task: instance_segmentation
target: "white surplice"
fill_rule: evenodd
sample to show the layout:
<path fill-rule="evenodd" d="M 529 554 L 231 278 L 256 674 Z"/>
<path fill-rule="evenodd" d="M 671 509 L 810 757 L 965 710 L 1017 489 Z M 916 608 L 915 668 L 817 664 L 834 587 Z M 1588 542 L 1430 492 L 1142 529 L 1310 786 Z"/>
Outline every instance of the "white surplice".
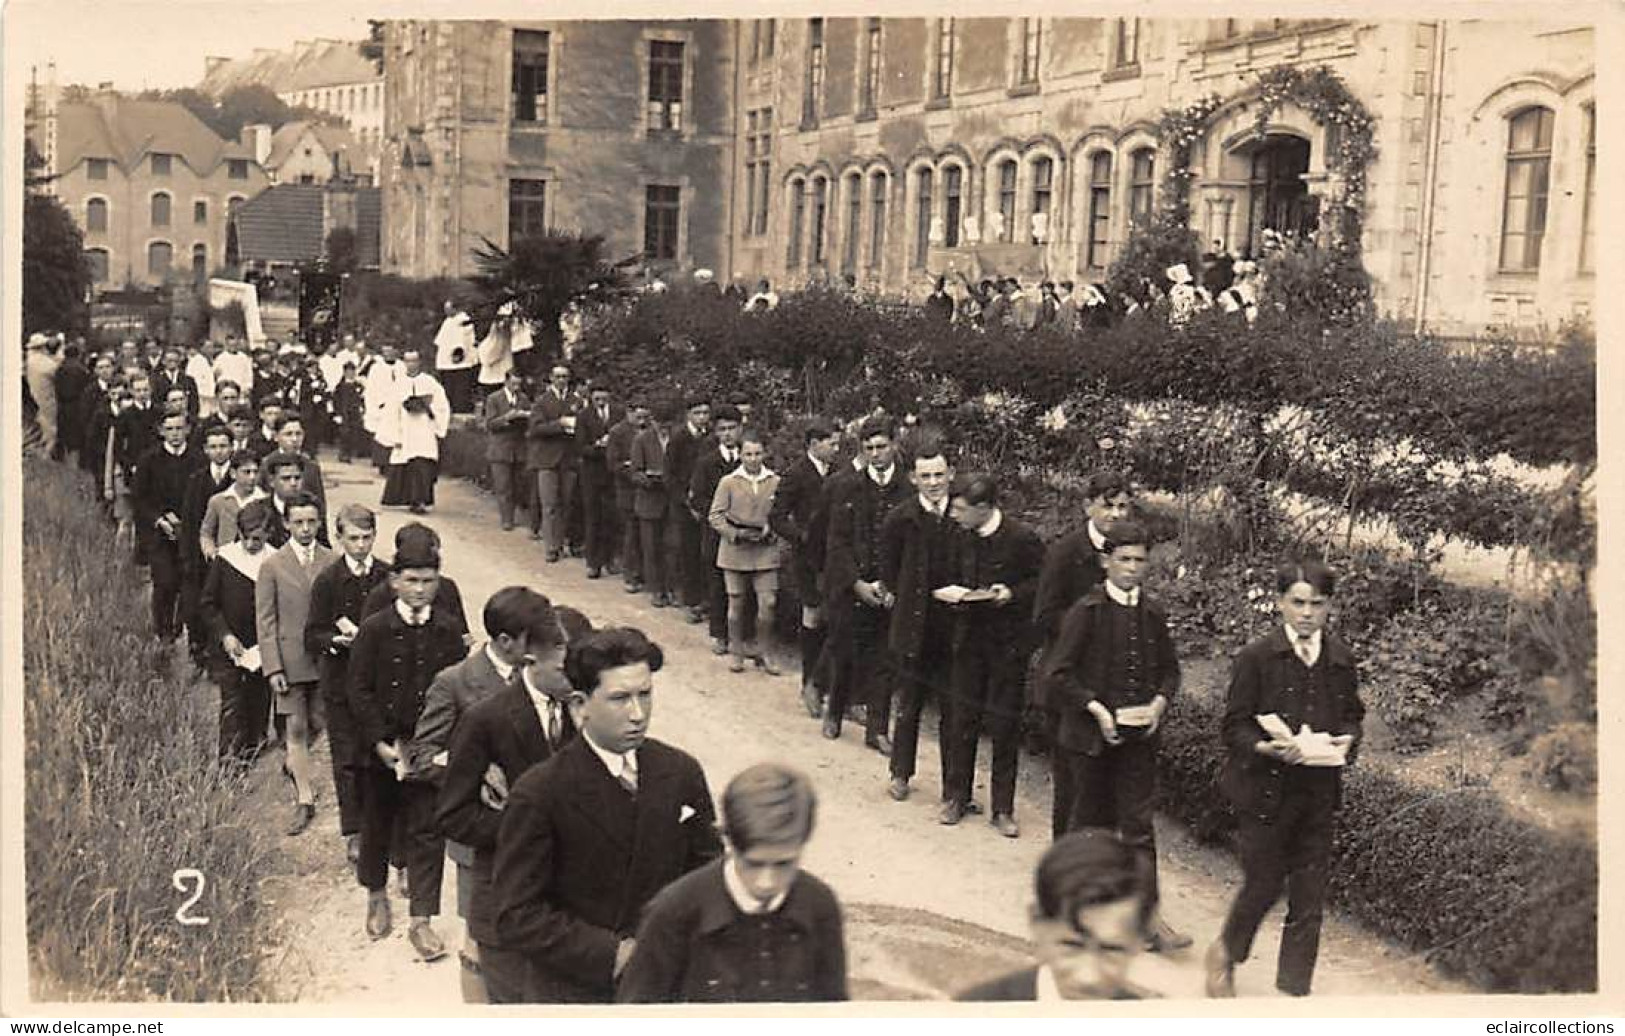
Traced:
<path fill-rule="evenodd" d="M 424 458 L 437 461 L 439 457 L 439 441 L 448 433 L 451 414 L 449 402 L 439 380 L 425 373 L 407 377 L 404 373 L 396 384 L 396 394 L 391 404 L 385 408 L 377 433 L 378 441 L 392 447 L 389 464 L 403 464 L 415 458 Z M 414 413 L 405 409 L 405 401 L 412 396 L 428 396 L 430 401 L 430 414 Z"/>

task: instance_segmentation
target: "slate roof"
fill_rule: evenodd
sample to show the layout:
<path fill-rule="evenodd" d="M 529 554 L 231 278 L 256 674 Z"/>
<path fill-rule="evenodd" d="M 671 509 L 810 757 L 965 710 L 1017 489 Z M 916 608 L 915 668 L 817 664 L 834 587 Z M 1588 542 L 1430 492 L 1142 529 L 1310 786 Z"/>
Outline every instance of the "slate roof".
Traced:
<path fill-rule="evenodd" d="M 342 153 L 346 158 L 340 165 L 346 168 L 350 165 L 348 157 L 357 148 L 353 136 L 346 127 L 303 121 L 295 121 L 284 125 L 272 135 L 267 158 L 264 164 L 268 170 L 278 169 L 286 162 L 307 132 L 311 133 L 329 154 Z"/>
<path fill-rule="evenodd" d="M 240 261 L 299 264 L 319 260 L 325 248 L 324 209 L 329 188 L 323 185 L 282 184 L 275 185 L 240 205 L 232 219 L 236 240 L 236 251 Z M 381 225 L 381 190 L 369 188 L 355 188 L 357 216 L 357 252 L 361 266 L 376 268 L 379 264 Z"/>
<path fill-rule="evenodd" d="M 146 154 L 166 153 L 178 156 L 199 176 L 208 176 L 225 158 L 252 158 L 239 144 L 223 140 L 183 106 L 175 102 L 140 100 L 110 94 L 98 96 L 89 103 L 63 103 L 58 110 L 57 169 L 66 172 L 86 158 L 109 158 L 127 170 L 135 168 Z"/>
<path fill-rule="evenodd" d="M 251 57 L 219 63 L 207 72 L 198 87 L 202 92 L 218 97 L 234 87 L 257 84 L 265 86 L 278 93 L 324 86 L 350 84 L 379 79 L 380 75 L 373 64 L 359 53 L 360 41 L 316 40 L 300 42 L 288 50 L 257 50 Z"/>

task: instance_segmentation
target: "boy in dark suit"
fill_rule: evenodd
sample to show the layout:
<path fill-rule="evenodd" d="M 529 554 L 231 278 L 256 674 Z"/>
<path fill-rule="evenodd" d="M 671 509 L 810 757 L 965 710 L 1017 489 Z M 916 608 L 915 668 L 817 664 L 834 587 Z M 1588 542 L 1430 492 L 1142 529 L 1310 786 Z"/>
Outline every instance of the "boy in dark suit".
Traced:
<path fill-rule="evenodd" d="M 1141 852 L 1153 907 L 1158 899 L 1153 818 L 1156 785 L 1158 734 L 1169 703 L 1179 691 L 1180 669 L 1162 608 L 1142 594 L 1141 585 L 1148 562 L 1149 536 L 1138 522 L 1123 520 L 1114 526 L 1103 558 L 1106 580 L 1069 609 L 1042 671 L 1049 697 L 1058 704 L 1061 717 L 1054 754 L 1066 757 L 1074 778 L 1067 830 L 1099 827 L 1114 829 Z M 1159 920 L 1151 927 L 1150 948 L 1161 952 L 1189 946 L 1190 938 Z"/>
<path fill-rule="evenodd" d="M 822 714 L 822 692 L 817 667 L 824 646 L 825 625 L 819 581 L 825 543 L 813 535 L 814 527 L 823 532 L 823 522 L 819 519 L 826 482 L 830 478 L 839 448 L 839 432 L 824 419 L 813 419 L 803 431 L 805 455 L 791 466 L 780 481 L 770 520 L 773 531 L 792 548 L 791 571 L 801 606 L 800 642 L 803 703 L 815 719 Z"/>
<path fill-rule="evenodd" d="M 536 473 L 542 521 L 541 538 L 545 541 L 547 563 L 557 562 L 562 557 L 566 532 L 566 519 L 575 491 L 576 468 L 573 462 L 575 423 L 575 398 L 569 390 L 570 372 L 565 366 L 555 366 L 550 373 L 549 386 L 534 400 L 527 433 L 529 441 L 529 465 Z"/>
<path fill-rule="evenodd" d="M 514 528 L 514 517 L 520 494 L 525 486 L 525 436 L 530 414 L 530 402 L 523 390 L 523 375 L 517 369 L 507 372 L 503 387 L 487 396 L 483 405 L 486 439 L 486 458 L 491 471 L 492 489 L 498 500 L 501 527 L 505 532 Z"/>
<path fill-rule="evenodd" d="M 640 523 L 636 511 L 637 488 L 631 474 L 631 453 L 633 440 L 649 423 L 649 408 L 640 401 L 635 399 L 629 405 L 621 420 L 615 423 L 606 435 L 605 462 L 614 484 L 619 540 L 618 560 L 627 593 L 639 593 L 642 588 L 642 570 L 640 544 Z"/>
<path fill-rule="evenodd" d="M 439 580 L 439 553 L 422 543 L 412 549 L 398 551 L 393 564 L 394 604 L 364 619 L 353 643 L 347 677 L 350 703 L 365 764 L 357 774 L 363 813 L 357 881 L 368 890 L 367 933 L 374 940 L 385 938 L 392 927 L 386 886 L 394 825 L 404 824 L 411 919 L 409 941 L 426 961 L 445 951 L 430 925 L 440 906 L 444 842 L 434 824 L 435 792 L 431 785 L 406 780 L 405 744 L 413 735 L 426 691 L 439 671 L 467 656 L 467 649 L 455 624 L 433 605 Z"/>
<path fill-rule="evenodd" d="M 671 521 L 677 505 L 667 487 L 667 480 L 672 477 L 669 468 L 670 424 L 676 415 L 673 404 L 663 403 L 654 410 L 648 426 L 636 434 L 632 441 L 629 458 L 629 477 L 635 488 L 634 508 L 640 531 L 640 552 L 643 586 L 650 591 L 653 606 L 660 609 L 673 604 L 673 587 L 679 565 L 673 553 L 676 536 Z"/>
<path fill-rule="evenodd" d="M 739 466 L 739 436 L 742 426 L 740 414 L 732 405 L 722 404 L 711 411 L 710 426 L 714 438 L 696 449 L 688 485 L 686 504 L 689 511 L 705 518 L 700 533 L 700 552 L 708 570 L 704 573 L 705 605 L 713 655 L 726 655 L 729 649 L 728 595 L 723 574 L 716 564 L 720 535 L 710 525 L 709 517 L 712 501 L 720 480 Z M 749 643 L 755 644 L 755 618 L 756 610 L 754 590 L 748 586 L 746 590 L 749 618 L 744 634 Z"/>
<path fill-rule="evenodd" d="M 136 468 L 133 496 L 137 534 L 145 545 L 144 553 L 151 570 L 153 627 L 157 637 L 172 642 L 179 633 L 183 615 L 183 551 L 181 542 L 187 482 L 203 460 L 196 450 L 189 448 L 190 422 L 184 410 L 164 415 L 159 427 L 162 444 L 148 451 Z"/>
<path fill-rule="evenodd" d="M 309 612 L 304 635 L 308 654 L 317 660 L 321 698 L 325 708 L 341 835 L 345 839 L 347 858 L 353 865 L 358 858 L 362 814 L 357 781 L 357 768 L 365 764 L 348 700 L 346 678 L 350 650 L 363 618 L 363 603 L 373 588 L 384 583 L 389 575 L 385 566 L 371 554 L 376 536 L 376 516 L 361 504 L 350 504 L 341 509 L 335 522 L 341 555 L 321 571 L 312 583 Z"/>
<path fill-rule="evenodd" d="M 512 790 L 498 837 L 493 879 L 497 936 L 503 945 L 530 957 L 533 1000 L 550 1003 L 607 1003 L 635 947 L 633 936 L 644 907 L 662 887 L 720 855 L 714 809 L 703 770 L 690 755 L 647 737 L 652 706 L 653 676 L 664 662 L 660 648 L 634 628 L 613 628 L 591 633 L 571 644 L 565 663 L 579 736 L 546 763 L 527 772 Z"/>
<path fill-rule="evenodd" d="M 608 465 L 609 432 L 623 417 L 622 409 L 611 402 L 611 393 L 607 386 L 596 385 L 590 390 L 588 403 L 577 414 L 575 451 L 580 465 L 578 487 L 583 516 L 584 552 L 588 579 L 598 579 L 606 568 L 612 568 L 617 538 L 617 505 L 615 479 Z"/>
<path fill-rule="evenodd" d="M 711 409 L 709 401 L 695 397 L 688 400 L 686 406 L 687 422 L 671 431 L 667 460 L 666 487 L 672 502 L 671 519 L 675 544 L 676 589 L 690 623 L 697 624 L 703 620 L 705 596 L 705 578 L 714 565 L 703 564 L 701 530 L 707 520 L 688 506 L 687 496 L 697 455 L 709 440 Z"/>
<path fill-rule="evenodd" d="M 960 1002 L 1054 1002 L 1070 1000 L 1140 999 L 1150 995 L 1128 980 L 1128 971 L 1145 938 L 1152 907 L 1136 851 L 1110 831 L 1091 829 L 1062 836 L 1046 851 L 1037 868 L 1030 926 L 1039 964 L 978 985 L 954 997 Z"/>
<path fill-rule="evenodd" d="M 727 856 L 677 879 L 652 900 L 637 933 L 636 948 L 617 987 L 618 1003 L 830 1002 L 847 1000 L 846 959 L 842 918 L 834 892 L 799 865 L 814 825 L 816 801 L 810 782 L 800 773 L 775 764 L 760 764 L 744 770 L 730 782 L 722 797 Z"/>
<path fill-rule="evenodd" d="M 503 658 L 515 657 L 507 682 L 492 695 L 470 705 L 453 727 L 436 816 L 444 835 L 473 850 L 466 866 L 459 861 L 459 905 L 466 918 L 472 944 L 463 951 L 465 1002 L 523 1003 L 531 986 L 528 957 L 505 946 L 496 931 L 491 886 L 493 860 L 507 792 L 532 767 L 545 762 L 575 734 L 569 713 L 569 685 L 563 674 L 566 634 L 556 611 L 546 597 L 526 588 L 511 588 L 498 616 L 487 615 L 486 628 Z"/>
<path fill-rule="evenodd" d="M 1324 628 L 1337 576 L 1321 562 L 1285 563 L 1275 574 L 1282 625 L 1242 649 L 1233 666 L 1222 730 L 1228 753 L 1220 784 L 1236 808 L 1244 883 L 1229 912 L 1222 935 L 1206 952 L 1207 990 L 1210 996 L 1234 997 L 1233 967 L 1248 957 L 1256 931 L 1285 886 L 1288 904 L 1276 975 L 1277 988 L 1291 996 L 1308 996 L 1316 962 L 1343 764 L 1354 760 L 1362 731 L 1364 708 L 1358 693 L 1358 670 L 1348 646 Z M 1309 760 L 1297 740 L 1263 731 L 1257 716 L 1276 714 L 1288 730 L 1298 732 L 1303 725 L 1326 735 L 1342 756 Z"/>
<path fill-rule="evenodd" d="M 187 483 L 181 517 L 182 530 L 180 543 L 183 579 L 182 610 L 185 616 L 194 663 L 200 670 L 206 666 L 209 645 L 207 631 L 199 620 L 197 609 L 208 564 L 202 553 L 200 535 L 209 500 L 230 486 L 233 478 L 230 463 L 232 438 L 226 425 L 215 423 L 207 426 L 201 438 L 205 462 L 193 472 Z"/>

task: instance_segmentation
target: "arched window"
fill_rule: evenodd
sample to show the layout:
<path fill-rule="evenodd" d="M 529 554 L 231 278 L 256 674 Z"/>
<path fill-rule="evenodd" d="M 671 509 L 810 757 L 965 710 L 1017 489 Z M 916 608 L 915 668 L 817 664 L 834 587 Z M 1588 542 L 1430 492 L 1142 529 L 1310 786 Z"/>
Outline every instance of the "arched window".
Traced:
<path fill-rule="evenodd" d="M 169 194 L 163 192 L 159 192 L 152 195 L 151 200 L 151 227 L 169 227 L 171 218 L 171 198 Z"/>
<path fill-rule="evenodd" d="M 789 186 L 789 193 L 792 207 L 789 231 L 789 240 L 787 256 L 787 265 L 792 268 L 798 267 L 802 264 L 803 244 L 803 233 L 806 203 L 806 182 L 797 178 Z"/>
<path fill-rule="evenodd" d="M 109 254 L 106 249 L 94 248 L 85 251 L 84 256 L 93 283 L 106 283 L 109 278 Z"/>
<path fill-rule="evenodd" d="M 1499 265 L 1503 271 L 1538 271 L 1546 222 L 1554 116 L 1553 110 L 1543 107 L 1531 107 L 1514 114 L 1508 121 L 1505 188 Z"/>
<path fill-rule="evenodd" d="M 1091 158 L 1088 210 L 1089 214 L 1085 253 L 1085 267 L 1096 270 L 1104 269 L 1107 264 L 1107 255 L 1109 244 L 1111 180 L 1112 174 L 1112 155 L 1102 150 Z"/>
<path fill-rule="evenodd" d="M 162 241 L 155 241 L 148 244 L 148 272 L 151 277 L 161 279 L 165 277 L 171 269 L 173 256 L 173 249 L 170 243 Z"/>
<path fill-rule="evenodd" d="M 847 198 L 847 215 L 842 263 L 843 272 L 855 272 L 857 268 L 861 238 L 863 203 L 862 193 L 863 181 L 860 174 L 855 173 L 845 178 Z"/>
<path fill-rule="evenodd" d="M 1131 172 L 1129 202 L 1131 222 L 1137 224 L 1151 219 L 1154 194 L 1155 150 L 1146 146 L 1131 153 Z"/>
<path fill-rule="evenodd" d="M 812 202 L 812 223 L 810 249 L 812 265 L 816 267 L 823 266 L 826 260 L 825 249 L 825 235 L 828 199 L 828 180 L 821 176 L 813 179 Z"/>
<path fill-rule="evenodd" d="M 889 184 L 887 175 L 882 172 L 873 172 L 870 177 L 871 234 L 868 269 L 873 270 L 880 270 L 883 266 Z"/>
<path fill-rule="evenodd" d="M 192 273 L 195 282 L 201 284 L 207 277 L 208 266 L 207 249 L 206 244 L 198 243 L 193 246 L 192 253 Z"/>
<path fill-rule="evenodd" d="M 1037 158 L 1032 164 L 1031 211 L 1032 216 L 1044 215 L 1049 237 L 1053 237 L 1052 215 L 1054 182 L 1054 161 L 1046 156 Z M 1034 235 L 1033 242 L 1038 243 Z"/>
<path fill-rule="evenodd" d="M 105 199 L 93 198 L 86 202 L 86 227 L 89 232 L 105 232 L 108 227 L 108 205 Z"/>
<path fill-rule="evenodd" d="M 961 238 L 963 179 L 963 168 L 957 165 L 947 165 L 943 171 L 944 215 L 944 243 L 946 247 L 959 247 Z"/>
<path fill-rule="evenodd" d="M 924 267 L 927 262 L 930 228 L 933 212 L 933 169 L 923 166 L 916 175 L 917 193 L 917 217 L 916 236 L 913 260 L 916 267 Z"/>
<path fill-rule="evenodd" d="M 997 166 L 998 197 L 997 210 L 1001 216 L 1003 225 L 997 240 L 1007 243 L 1015 240 L 1017 166 L 1015 160 L 1006 160 Z"/>

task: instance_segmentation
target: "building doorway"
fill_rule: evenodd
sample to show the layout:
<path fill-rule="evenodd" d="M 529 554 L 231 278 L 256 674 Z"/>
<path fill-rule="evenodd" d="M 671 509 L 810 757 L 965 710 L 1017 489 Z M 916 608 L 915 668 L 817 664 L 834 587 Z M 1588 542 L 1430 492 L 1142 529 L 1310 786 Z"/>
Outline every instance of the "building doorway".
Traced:
<path fill-rule="evenodd" d="M 1306 139 L 1288 134 L 1270 134 L 1253 146 L 1247 154 L 1249 165 L 1245 234 L 1245 246 L 1252 255 L 1259 255 L 1263 231 L 1269 229 L 1279 233 L 1314 238 L 1319 228 L 1319 199 L 1309 193 L 1304 177 L 1309 170 L 1310 144 Z"/>

